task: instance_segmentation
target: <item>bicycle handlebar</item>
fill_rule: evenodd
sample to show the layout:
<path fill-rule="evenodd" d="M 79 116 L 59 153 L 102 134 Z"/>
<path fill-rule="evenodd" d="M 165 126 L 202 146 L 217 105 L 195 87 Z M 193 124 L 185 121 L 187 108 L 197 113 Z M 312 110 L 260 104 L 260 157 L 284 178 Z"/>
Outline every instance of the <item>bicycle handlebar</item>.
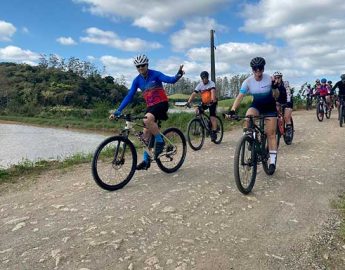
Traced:
<path fill-rule="evenodd" d="M 268 117 L 272 117 L 273 116 L 265 115 L 260 115 L 256 116 L 252 115 L 244 116 L 235 115 L 228 117 L 230 116 L 225 113 L 222 114 L 225 119 L 233 120 L 237 120 L 238 121 L 242 119 L 263 119 Z"/>

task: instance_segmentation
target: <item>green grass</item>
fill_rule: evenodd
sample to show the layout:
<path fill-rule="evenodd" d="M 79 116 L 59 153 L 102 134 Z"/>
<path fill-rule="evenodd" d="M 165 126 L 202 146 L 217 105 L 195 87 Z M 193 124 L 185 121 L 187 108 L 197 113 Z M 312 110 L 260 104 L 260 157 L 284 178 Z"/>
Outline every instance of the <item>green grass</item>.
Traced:
<path fill-rule="evenodd" d="M 92 154 L 86 154 L 78 153 L 74 155 L 63 160 L 47 161 L 41 160 L 34 162 L 28 160 L 24 160 L 18 164 L 14 165 L 7 169 L 0 169 L 0 184 L 7 182 L 16 182 L 20 176 L 24 176 L 26 177 L 32 175 L 36 175 L 43 171 L 47 170 L 56 169 L 67 168 L 79 164 L 91 162 L 92 158 Z"/>
<path fill-rule="evenodd" d="M 190 96 L 190 94 L 174 94 L 169 96 L 168 95 L 169 100 L 185 100 L 187 101 Z"/>

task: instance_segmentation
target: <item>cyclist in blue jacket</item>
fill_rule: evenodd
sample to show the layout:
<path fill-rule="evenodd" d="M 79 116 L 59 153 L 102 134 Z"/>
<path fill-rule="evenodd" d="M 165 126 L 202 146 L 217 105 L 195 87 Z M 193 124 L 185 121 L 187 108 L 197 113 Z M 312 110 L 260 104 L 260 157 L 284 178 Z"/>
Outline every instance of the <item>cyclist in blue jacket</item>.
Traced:
<path fill-rule="evenodd" d="M 144 122 L 145 126 L 143 132 L 144 139 L 148 141 L 151 136 L 155 136 L 155 147 L 154 156 L 155 160 L 163 151 L 164 147 L 164 140 L 160 134 L 158 125 L 157 124 L 157 120 L 165 120 L 168 118 L 167 113 L 169 105 L 168 102 L 168 98 L 163 87 L 163 83 L 175 84 L 184 74 L 183 67 L 181 64 L 176 76 L 168 76 L 156 70 L 152 70 L 148 68 L 149 60 L 146 55 L 142 54 L 134 58 L 134 64 L 138 70 L 139 74 L 133 81 L 128 93 L 121 103 L 118 109 L 114 113 L 109 116 L 110 120 L 120 116 L 124 108 L 132 101 L 134 96 L 138 89 L 142 91 L 147 107 Z M 142 162 L 137 165 L 137 170 L 147 170 L 150 166 L 149 154 L 145 150 Z"/>

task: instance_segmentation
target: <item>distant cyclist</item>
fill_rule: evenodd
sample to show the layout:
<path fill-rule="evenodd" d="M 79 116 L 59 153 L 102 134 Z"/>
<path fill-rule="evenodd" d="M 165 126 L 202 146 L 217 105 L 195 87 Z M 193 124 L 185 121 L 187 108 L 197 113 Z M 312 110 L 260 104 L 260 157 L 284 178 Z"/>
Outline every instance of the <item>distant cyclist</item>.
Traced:
<path fill-rule="evenodd" d="M 329 96 L 330 90 L 328 86 L 327 85 L 327 80 L 328 79 L 324 78 L 322 79 L 321 80 L 321 84 L 316 90 L 315 95 L 320 95 L 320 97 L 324 99 L 326 103 L 328 108 L 330 109 L 331 107 L 331 101 Z"/>
<path fill-rule="evenodd" d="M 315 83 L 312 89 L 313 89 L 314 93 L 314 95 L 317 90 L 318 89 L 320 88 L 321 84 L 320 79 L 316 79 Z"/>
<path fill-rule="evenodd" d="M 327 86 L 329 90 L 330 98 L 330 100 L 332 108 L 333 110 L 334 106 L 335 92 L 333 89 L 332 81 L 327 81 Z"/>
<path fill-rule="evenodd" d="M 332 91 L 335 91 L 338 87 L 338 99 L 336 103 L 337 105 L 338 110 L 339 108 L 339 99 L 342 98 L 344 99 L 345 97 L 345 74 L 343 74 L 340 76 L 341 80 L 339 81 L 333 86 Z"/>
<path fill-rule="evenodd" d="M 155 70 L 148 69 L 149 60 L 146 55 L 142 54 L 134 58 L 134 64 L 138 70 L 139 74 L 133 81 L 128 93 L 121 103 L 118 109 L 114 113 L 109 116 L 110 120 L 120 116 L 124 108 L 132 101 L 134 96 L 139 88 L 143 93 L 143 96 L 146 102 L 147 107 L 144 122 L 145 127 L 144 127 L 143 132 L 144 140 L 149 141 L 150 137 L 153 135 L 155 139 L 155 148 L 154 157 L 157 158 L 164 148 L 164 140 L 160 134 L 158 125 L 157 124 L 157 120 L 165 120 L 168 118 L 167 113 L 169 105 L 168 102 L 168 98 L 163 87 L 163 82 L 174 84 L 184 75 L 183 65 L 181 65 L 176 75 L 171 77 Z M 150 161 L 149 154 L 145 151 L 143 155 L 143 161 L 137 165 L 137 170 L 147 170 L 150 166 Z"/>
<path fill-rule="evenodd" d="M 292 137 L 292 129 L 291 118 L 293 107 L 293 102 L 291 89 L 288 81 L 283 81 L 283 75 L 281 72 L 277 71 L 273 74 L 275 80 L 277 80 L 277 84 L 279 92 L 279 96 L 276 101 L 278 106 L 278 110 L 281 105 L 285 105 L 284 112 L 284 118 L 286 125 L 286 133 L 288 137 Z"/>
<path fill-rule="evenodd" d="M 307 98 L 312 96 L 313 92 L 313 87 L 312 89 L 311 84 L 307 84 L 305 89 L 303 90 L 302 95 L 306 96 Z"/>
<path fill-rule="evenodd" d="M 193 100 L 197 94 L 201 94 L 202 106 L 204 110 L 209 109 L 210 114 L 210 118 L 212 126 L 212 130 L 210 134 L 211 139 L 213 142 L 217 140 L 217 122 L 216 115 L 217 103 L 215 83 L 211 80 L 209 80 L 209 73 L 206 71 L 202 71 L 200 75 L 201 79 L 201 81 L 196 87 L 194 91 L 189 98 L 186 106 L 190 106 L 190 104 Z"/>
<path fill-rule="evenodd" d="M 261 57 L 256 57 L 251 60 L 250 65 L 254 74 L 246 79 L 242 84 L 240 91 L 233 104 L 230 111 L 226 114 L 227 118 L 233 117 L 243 98 L 247 94 L 253 95 L 253 101 L 246 113 L 246 116 L 250 115 L 257 116 L 261 114 L 268 116 L 265 120 L 265 124 L 266 128 L 265 131 L 267 135 L 270 158 L 269 172 L 273 173 L 276 167 L 277 145 L 276 135 L 277 116 L 276 103 L 275 98 L 277 98 L 279 94 L 278 88 L 278 82 L 279 81 L 264 73 L 264 67 L 266 63 L 265 59 Z"/>

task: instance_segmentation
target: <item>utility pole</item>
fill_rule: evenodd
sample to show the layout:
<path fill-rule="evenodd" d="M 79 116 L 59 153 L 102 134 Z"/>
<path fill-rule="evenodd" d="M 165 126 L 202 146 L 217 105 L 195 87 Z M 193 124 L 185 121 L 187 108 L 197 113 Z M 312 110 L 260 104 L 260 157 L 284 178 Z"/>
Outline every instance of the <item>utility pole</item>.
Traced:
<path fill-rule="evenodd" d="M 216 83 L 215 68 L 215 54 L 214 49 L 215 51 L 214 40 L 214 34 L 215 30 L 210 30 L 210 43 L 211 59 L 211 80 Z"/>

